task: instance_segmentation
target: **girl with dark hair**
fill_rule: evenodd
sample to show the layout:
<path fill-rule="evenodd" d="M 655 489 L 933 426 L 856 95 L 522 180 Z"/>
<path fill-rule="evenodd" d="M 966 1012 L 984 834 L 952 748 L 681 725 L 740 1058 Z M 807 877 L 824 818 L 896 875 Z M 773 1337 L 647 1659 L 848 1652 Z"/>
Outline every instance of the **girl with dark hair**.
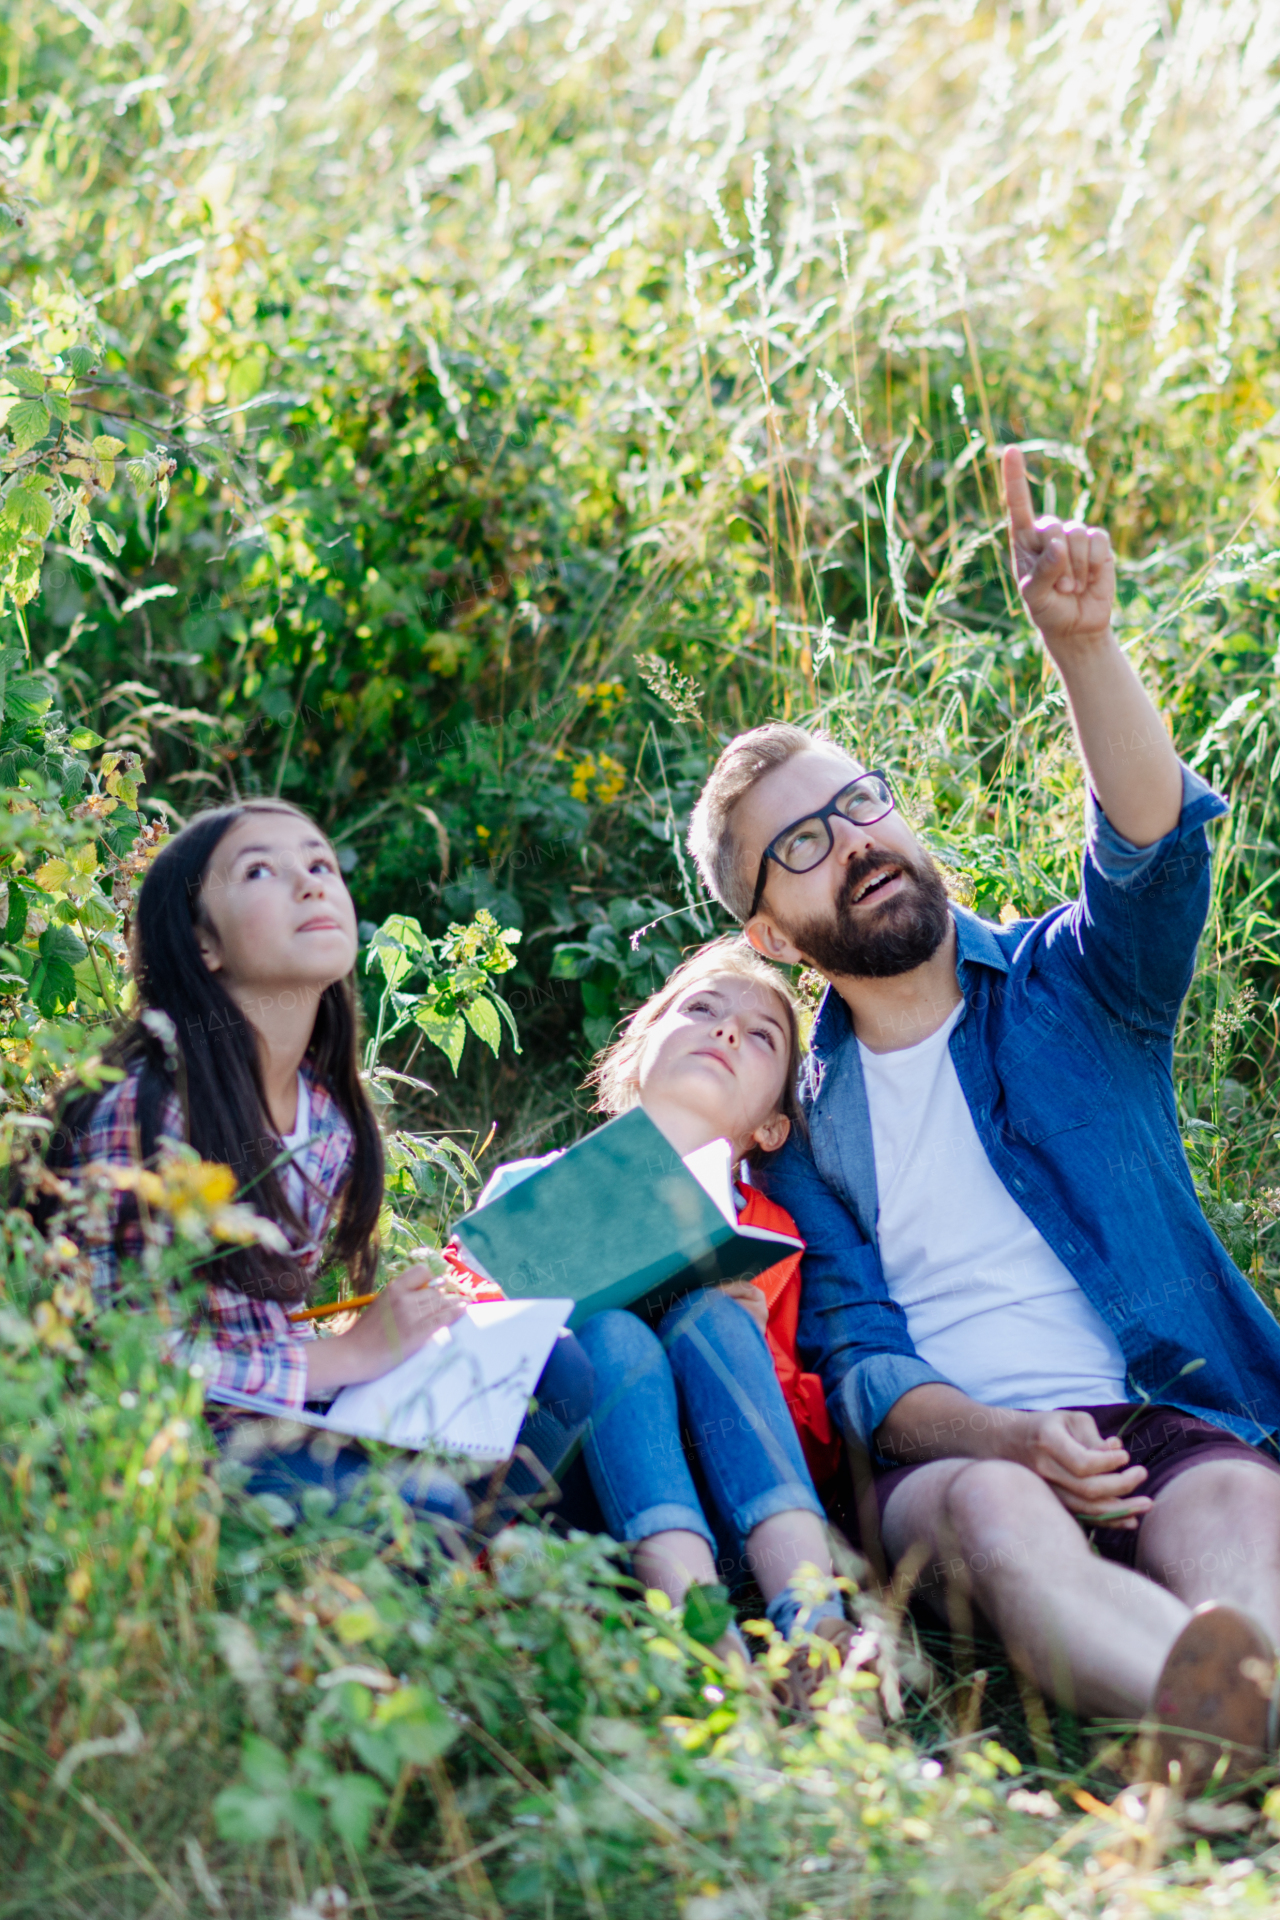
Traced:
<path fill-rule="evenodd" d="M 222 1252 L 204 1298 L 201 1358 L 210 1386 L 254 1393 L 293 1411 L 390 1370 L 462 1313 L 462 1302 L 433 1283 L 433 1269 L 419 1264 L 392 1279 L 346 1332 L 320 1338 L 288 1314 L 306 1301 L 327 1244 L 346 1265 L 356 1291 L 370 1289 L 378 1268 L 377 1232 L 385 1170 L 379 1129 L 360 1076 L 352 973 L 357 949 L 356 914 L 330 843 L 305 813 L 281 800 L 255 800 L 201 814 L 167 843 L 154 860 L 140 891 L 132 938 L 140 1013 L 103 1054 L 123 1076 L 102 1093 L 73 1089 L 62 1101 L 47 1163 L 60 1170 L 149 1164 L 167 1140 L 189 1143 L 203 1159 L 232 1167 L 244 1199 L 279 1229 L 271 1238 L 281 1251 L 256 1243 Z M 538 1408 L 519 1436 L 549 1476 L 568 1452 L 590 1409 L 591 1371 L 572 1337 L 564 1337 L 538 1384 Z M 117 1291 L 121 1261 L 143 1251 L 143 1225 L 131 1192 L 115 1195 L 106 1233 L 87 1249 L 100 1299 Z M 339 1492 L 365 1469 L 364 1453 L 350 1445 L 322 1473 Z M 511 1493 L 534 1492 L 536 1478 L 520 1460 L 506 1478 Z M 320 1478 L 301 1453 L 290 1457 L 285 1480 Z M 455 1518 L 465 1518 L 465 1502 L 445 1500 Z"/>

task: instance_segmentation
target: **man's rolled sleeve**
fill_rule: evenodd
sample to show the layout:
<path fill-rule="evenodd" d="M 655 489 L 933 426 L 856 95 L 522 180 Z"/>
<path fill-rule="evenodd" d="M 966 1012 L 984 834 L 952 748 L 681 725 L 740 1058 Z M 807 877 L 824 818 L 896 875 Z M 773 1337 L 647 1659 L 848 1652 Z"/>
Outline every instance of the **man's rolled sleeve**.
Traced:
<path fill-rule="evenodd" d="M 869 1355 L 854 1364 L 828 1402 L 829 1409 L 847 1441 L 873 1455 L 878 1452 L 873 1438 L 896 1403 L 911 1389 L 930 1384 L 955 1385 L 918 1356 L 887 1352 Z"/>
<path fill-rule="evenodd" d="M 1182 762 L 1182 806 L 1179 821 L 1166 836 L 1146 847 L 1139 847 L 1122 836 L 1107 818 L 1091 788 L 1086 790 L 1085 815 L 1086 856 L 1105 880 L 1123 889 L 1135 888 L 1170 858 L 1181 839 L 1229 811 L 1226 803 L 1201 776 Z"/>
<path fill-rule="evenodd" d="M 1169 1043 L 1194 972 L 1196 953 L 1210 898 L 1210 850 L 1205 826 L 1226 812 L 1226 803 L 1194 771 L 1183 765 L 1183 810 L 1173 830 L 1148 847 L 1137 847 L 1116 830 L 1091 792 L 1086 801 L 1086 849 L 1080 898 L 1071 908 L 1039 925 L 1034 934 L 1050 963 L 1070 966 L 1112 1024 L 1141 1042 Z"/>

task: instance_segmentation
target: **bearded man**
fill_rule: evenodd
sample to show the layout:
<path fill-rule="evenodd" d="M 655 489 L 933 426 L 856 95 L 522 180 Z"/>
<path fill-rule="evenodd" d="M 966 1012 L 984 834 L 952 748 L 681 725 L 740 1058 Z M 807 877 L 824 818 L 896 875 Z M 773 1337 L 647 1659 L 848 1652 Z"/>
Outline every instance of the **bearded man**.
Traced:
<path fill-rule="evenodd" d="M 891 784 L 827 738 L 775 723 L 737 737 L 723 752 L 696 807 L 689 842 L 707 886 L 772 961 L 817 968 L 828 980 L 801 1089 L 809 1139 L 791 1141 L 760 1178 L 806 1239 L 799 1346 L 847 1440 L 871 1462 L 882 1549 L 890 1566 L 909 1562 L 925 1592 L 954 1621 L 979 1614 L 1038 1687 L 1081 1713 L 1147 1721 L 1144 1771 L 1192 1789 L 1251 1776 L 1274 1752 L 1280 1627 L 1280 1328 L 1223 1250 L 1199 1206 L 1183 1150 L 1172 1077 L 1172 1043 L 1210 896 L 1208 824 L 1226 804 L 1176 756 L 1163 723 L 1113 634 L 1114 564 L 1105 531 L 1034 516 L 1021 453 L 1004 456 L 1013 563 L 1025 605 L 1063 682 L 1089 787 L 1080 897 L 1036 919 L 995 927 L 950 902 L 935 864 L 895 810 Z"/>

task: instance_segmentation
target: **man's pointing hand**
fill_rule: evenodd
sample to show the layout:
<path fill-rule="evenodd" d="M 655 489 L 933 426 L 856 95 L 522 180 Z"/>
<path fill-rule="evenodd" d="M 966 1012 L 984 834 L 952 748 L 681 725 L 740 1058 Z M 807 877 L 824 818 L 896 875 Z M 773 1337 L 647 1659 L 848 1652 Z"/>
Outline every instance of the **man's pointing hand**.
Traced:
<path fill-rule="evenodd" d="M 1003 455 L 1002 468 L 1008 511 L 1012 566 L 1025 606 L 1055 661 L 1108 636 L 1115 595 L 1115 567 L 1107 531 L 1045 515 L 1036 518 L 1021 449 L 1008 446 Z"/>

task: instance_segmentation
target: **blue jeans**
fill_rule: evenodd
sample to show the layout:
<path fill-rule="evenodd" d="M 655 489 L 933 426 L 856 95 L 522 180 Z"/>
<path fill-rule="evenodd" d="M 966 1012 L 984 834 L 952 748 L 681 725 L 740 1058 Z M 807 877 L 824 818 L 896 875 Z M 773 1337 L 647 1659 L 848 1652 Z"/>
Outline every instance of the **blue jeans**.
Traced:
<path fill-rule="evenodd" d="M 526 1416 L 517 1437 L 517 1449 L 524 1449 L 538 1465 L 536 1469 L 517 1455 L 506 1469 L 463 1486 L 436 1464 L 408 1454 L 388 1470 L 406 1504 L 421 1518 L 442 1519 L 465 1530 L 475 1517 L 487 1533 L 514 1517 L 542 1493 L 554 1494 L 553 1481 L 585 1429 L 591 1407 L 594 1381 L 590 1362 L 574 1335 L 561 1334 L 535 1388 L 536 1410 Z M 252 1456 L 252 1470 L 244 1490 L 252 1496 L 275 1494 L 296 1508 L 308 1488 L 324 1488 L 338 1505 L 358 1497 L 369 1474 L 369 1458 L 358 1441 L 344 1441 L 326 1430 L 317 1430 L 293 1451 L 278 1449 Z"/>
<path fill-rule="evenodd" d="M 577 1335 L 597 1375 L 595 1406 L 583 1445 L 589 1474 L 609 1531 L 619 1541 L 636 1542 L 662 1531 L 677 1529 L 699 1534 L 712 1549 L 729 1586 L 745 1568 L 746 1537 L 763 1521 L 787 1510 L 823 1514 L 764 1337 L 742 1304 L 709 1289 L 689 1296 L 667 1312 L 656 1331 L 631 1312 L 610 1309 L 591 1318 Z"/>

